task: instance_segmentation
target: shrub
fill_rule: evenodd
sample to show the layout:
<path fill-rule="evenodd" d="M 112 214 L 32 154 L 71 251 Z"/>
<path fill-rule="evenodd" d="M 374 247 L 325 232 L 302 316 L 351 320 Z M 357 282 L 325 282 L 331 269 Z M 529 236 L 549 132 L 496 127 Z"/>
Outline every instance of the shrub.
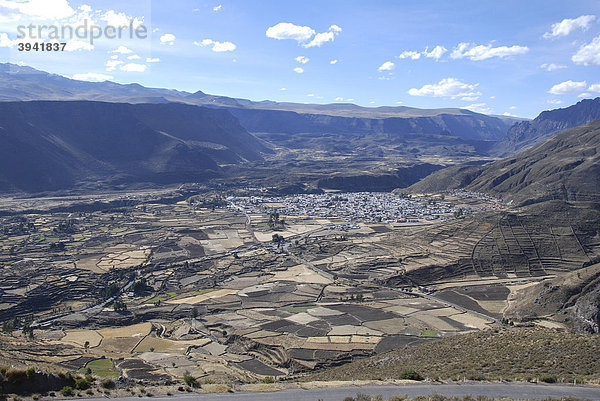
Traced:
<path fill-rule="evenodd" d="M 102 380 L 102 381 L 100 384 L 103 388 L 108 389 L 116 388 L 115 387 L 115 383 L 110 379 L 104 379 L 106 380 Z"/>
<path fill-rule="evenodd" d="M 539 380 L 545 383 L 556 383 L 556 378 L 555 378 L 551 376 L 541 376 Z"/>
<path fill-rule="evenodd" d="M 187 374 L 184 377 L 184 381 L 186 385 L 192 387 L 196 387 L 198 383 L 197 384 L 197 380 L 194 376 Z"/>
<path fill-rule="evenodd" d="M 72 387 L 68 386 L 64 386 L 60 391 L 61 395 L 65 396 L 66 397 L 70 396 L 74 396 L 74 392 Z"/>
<path fill-rule="evenodd" d="M 80 390 L 87 390 L 90 386 L 90 385 L 86 379 L 82 378 L 78 378 L 75 382 L 75 389 Z"/>
<path fill-rule="evenodd" d="M 402 371 L 399 377 L 402 380 L 410 380 L 421 381 L 425 379 L 419 374 L 419 373 L 412 369 Z"/>
<path fill-rule="evenodd" d="M 270 376 L 265 376 L 267 377 L 264 377 L 262 381 L 263 381 L 263 383 L 267 384 L 271 384 L 275 382 L 275 381 L 274 377 Z"/>

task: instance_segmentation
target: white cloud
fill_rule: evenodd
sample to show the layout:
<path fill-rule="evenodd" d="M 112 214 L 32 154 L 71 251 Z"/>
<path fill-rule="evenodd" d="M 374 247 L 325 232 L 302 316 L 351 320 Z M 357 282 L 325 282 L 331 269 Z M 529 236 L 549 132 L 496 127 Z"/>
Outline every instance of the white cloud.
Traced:
<path fill-rule="evenodd" d="M 160 58 L 146 58 L 146 63 L 153 63 L 160 62 Z"/>
<path fill-rule="evenodd" d="M 377 102 L 373 101 L 370 101 L 369 104 L 374 104 Z"/>
<path fill-rule="evenodd" d="M 70 7 L 67 0 L 32 0 L 26 1 L 4 0 L 0 0 L 0 8 L 2 8 L 2 18 L 6 21 L 18 21 L 23 19 L 34 20 L 54 20 L 63 19 L 72 16 L 75 12 L 74 8 Z"/>
<path fill-rule="evenodd" d="M 128 16 L 122 12 L 117 12 L 113 10 L 108 10 L 102 15 L 101 20 L 106 21 L 107 25 L 117 27 L 130 26 L 130 24 L 135 28 L 137 28 L 144 23 L 144 17 L 134 17 Z"/>
<path fill-rule="evenodd" d="M 459 100 L 471 102 L 478 100 L 481 97 L 479 96 L 464 96 Z"/>
<path fill-rule="evenodd" d="M 294 59 L 299 63 L 304 64 L 306 64 L 310 59 L 308 57 L 304 56 L 299 56 Z"/>
<path fill-rule="evenodd" d="M 410 58 L 414 60 L 418 59 L 421 57 L 421 53 L 420 52 L 412 51 L 403 51 L 398 57 L 398 58 L 403 59 Z"/>
<path fill-rule="evenodd" d="M 354 98 L 350 98 L 346 99 L 346 101 L 351 102 L 355 100 Z"/>
<path fill-rule="evenodd" d="M 428 58 L 432 58 L 436 60 L 437 62 L 447 51 L 447 50 L 444 46 L 437 45 L 430 51 L 429 52 L 427 48 L 423 53 L 423 55 Z"/>
<path fill-rule="evenodd" d="M 300 74 L 304 72 L 304 69 L 300 67 L 297 67 L 293 69 L 293 71 Z"/>
<path fill-rule="evenodd" d="M 540 64 L 540 68 L 544 69 L 547 71 L 553 71 L 561 69 L 567 68 L 567 66 L 558 64 L 550 63 L 545 63 L 541 65 Z"/>
<path fill-rule="evenodd" d="M 337 97 L 333 100 L 338 101 L 342 101 L 345 99 L 342 97 Z"/>
<path fill-rule="evenodd" d="M 168 33 L 167 33 L 160 36 L 160 40 L 161 44 L 173 45 L 175 41 L 176 37 L 175 35 Z"/>
<path fill-rule="evenodd" d="M 325 43 L 334 40 L 337 35 L 342 32 L 342 28 L 335 24 L 330 26 L 327 32 L 317 33 L 315 30 L 308 26 L 301 26 L 286 22 L 282 22 L 268 28 L 266 32 L 267 37 L 279 40 L 290 39 L 295 40 L 305 48 L 314 47 L 319 47 Z"/>
<path fill-rule="evenodd" d="M 305 96 L 311 97 L 315 97 L 315 94 L 311 93 L 310 93 Z"/>
<path fill-rule="evenodd" d="M 193 44 L 201 47 L 212 46 L 212 51 L 216 52 L 220 52 L 233 51 L 236 49 L 236 45 L 231 42 L 221 42 L 215 41 L 211 39 L 204 39 L 200 42 L 194 41 Z"/>
<path fill-rule="evenodd" d="M 331 25 L 326 32 L 321 33 L 317 33 L 311 41 L 303 46 L 307 48 L 312 47 L 319 47 L 325 43 L 330 41 L 334 41 L 335 37 L 341 33 L 342 28 L 336 25 Z"/>
<path fill-rule="evenodd" d="M 575 81 L 569 80 L 555 85 L 547 92 L 552 94 L 559 95 L 579 93 L 585 90 L 587 85 L 585 81 Z"/>
<path fill-rule="evenodd" d="M 397 101 L 394 103 L 401 105 L 399 104 L 403 104 L 403 102 L 401 101 Z"/>
<path fill-rule="evenodd" d="M 16 41 L 11 40 L 6 33 L 0 33 L 0 47 L 12 47 L 15 43 Z"/>
<path fill-rule="evenodd" d="M 147 67 L 145 64 L 130 63 L 126 64 L 125 64 L 120 67 L 120 70 L 127 72 L 143 72 L 145 71 Z"/>
<path fill-rule="evenodd" d="M 218 5 L 218 6 L 213 7 L 213 11 L 216 12 L 220 11 L 222 9 L 222 5 Z"/>
<path fill-rule="evenodd" d="M 511 117 L 517 117 L 517 116 L 509 112 L 505 112 L 501 114 L 504 116 Z"/>
<path fill-rule="evenodd" d="M 279 89 L 282 91 L 287 91 L 287 88 L 283 87 Z"/>
<path fill-rule="evenodd" d="M 564 102 L 558 99 L 549 99 L 551 100 L 547 100 L 547 103 L 555 105 L 559 105 L 563 103 Z"/>
<path fill-rule="evenodd" d="M 338 60 L 337 59 L 333 59 L 332 61 L 331 59 L 329 63 L 332 65 L 337 64 L 338 62 Z"/>
<path fill-rule="evenodd" d="M 75 80 L 87 81 L 94 82 L 101 82 L 113 79 L 113 76 L 105 74 L 93 73 L 81 73 L 79 74 L 74 74 L 71 78 Z"/>
<path fill-rule="evenodd" d="M 380 66 L 378 68 L 379 71 L 390 71 L 394 69 L 395 65 L 394 63 L 390 61 L 386 61 Z"/>
<path fill-rule="evenodd" d="M 429 84 L 425 85 L 419 89 L 415 88 L 411 88 L 407 93 L 413 96 L 446 97 L 454 98 L 459 97 L 477 97 L 482 95 L 477 89 L 478 84 L 468 84 L 454 78 L 446 78 L 435 84 Z"/>
<path fill-rule="evenodd" d="M 517 109 L 517 107 L 513 105 L 513 106 L 508 107 L 510 108 L 508 109 L 513 110 Z"/>
<path fill-rule="evenodd" d="M 118 59 L 119 56 L 115 54 L 115 55 L 110 56 L 110 58 L 114 60 Z"/>
<path fill-rule="evenodd" d="M 279 40 L 290 39 L 295 40 L 299 42 L 305 42 L 314 36 L 316 32 L 311 28 L 307 26 L 301 26 L 290 23 L 285 22 L 281 22 L 267 29 L 266 34 L 267 37 Z"/>
<path fill-rule="evenodd" d="M 462 42 L 458 44 L 454 49 L 450 56 L 452 59 L 468 58 L 474 61 L 480 61 L 495 57 L 503 58 L 526 53 L 530 50 L 525 46 L 520 46 L 514 45 L 509 47 L 505 46 L 493 47 L 492 44 L 484 45 L 476 45 Z"/>
<path fill-rule="evenodd" d="M 124 61 L 116 60 L 109 60 L 105 62 L 106 70 L 107 71 L 112 71 L 116 70 L 116 67 L 124 63 L 122 62 Z"/>
<path fill-rule="evenodd" d="M 564 19 L 560 22 L 552 24 L 551 28 L 551 32 L 547 32 L 542 36 L 545 38 L 552 38 L 569 35 L 573 31 L 577 29 L 588 30 L 592 21 L 594 21 L 596 17 L 593 15 L 583 15 L 579 17 L 572 19 Z"/>
<path fill-rule="evenodd" d="M 69 40 L 66 45 L 65 47 L 65 51 L 74 51 L 85 50 L 89 51 L 94 49 L 94 45 L 91 44 L 87 42 L 78 40 Z"/>
<path fill-rule="evenodd" d="M 598 84 L 593 84 L 588 87 L 587 91 L 594 92 L 600 92 L 600 84 L 596 83 Z"/>
<path fill-rule="evenodd" d="M 138 55 L 130 55 L 132 56 L 128 56 L 127 59 L 132 60 L 138 59 L 142 58 Z"/>
<path fill-rule="evenodd" d="M 133 50 L 121 45 L 116 49 L 111 51 L 111 53 L 128 54 L 133 53 Z"/>
<path fill-rule="evenodd" d="M 460 108 L 464 109 L 468 109 L 469 110 L 477 113 L 488 114 L 492 113 L 492 110 L 485 104 L 487 103 L 476 103 L 478 104 L 473 104 L 466 106 Z"/>
<path fill-rule="evenodd" d="M 582 64 L 586 66 L 592 64 L 600 65 L 600 36 L 596 36 L 591 42 L 580 47 L 576 53 L 571 59 L 576 64 Z"/>

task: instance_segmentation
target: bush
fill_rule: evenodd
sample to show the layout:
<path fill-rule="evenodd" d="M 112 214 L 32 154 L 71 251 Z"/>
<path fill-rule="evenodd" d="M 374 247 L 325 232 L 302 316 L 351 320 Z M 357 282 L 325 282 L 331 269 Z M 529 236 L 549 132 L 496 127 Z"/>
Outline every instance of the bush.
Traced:
<path fill-rule="evenodd" d="M 412 369 L 407 369 L 409 370 L 405 370 L 400 374 L 399 379 L 404 380 L 410 380 L 421 381 L 425 379 L 419 374 L 419 373 Z"/>
<path fill-rule="evenodd" d="M 74 396 L 74 392 L 72 387 L 68 386 L 64 386 L 60 391 L 61 395 L 65 396 L 66 397 L 70 396 Z"/>
<path fill-rule="evenodd" d="M 104 379 L 106 380 L 102 380 L 101 384 L 100 382 L 101 387 L 105 388 L 106 389 L 110 389 L 115 388 L 115 383 L 110 379 Z"/>
<path fill-rule="evenodd" d="M 263 383 L 267 384 L 271 384 L 275 382 L 275 381 L 274 377 L 270 376 L 265 376 L 267 377 L 264 377 L 262 381 L 263 381 Z"/>
<path fill-rule="evenodd" d="M 555 378 L 551 376 L 541 376 L 539 380 L 545 383 L 556 383 L 556 378 Z"/>
<path fill-rule="evenodd" d="M 190 387 L 195 387 L 198 385 L 197 380 L 194 376 L 188 374 L 183 377 L 185 384 Z"/>
<path fill-rule="evenodd" d="M 86 379 L 82 378 L 78 378 L 75 382 L 75 389 L 80 390 L 87 390 L 90 386 L 90 384 Z"/>

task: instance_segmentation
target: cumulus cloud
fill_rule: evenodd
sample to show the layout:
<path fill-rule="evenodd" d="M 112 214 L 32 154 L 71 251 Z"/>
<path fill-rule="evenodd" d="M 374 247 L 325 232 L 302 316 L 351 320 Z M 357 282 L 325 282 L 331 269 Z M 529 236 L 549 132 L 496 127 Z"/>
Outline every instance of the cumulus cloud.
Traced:
<path fill-rule="evenodd" d="M 129 56 L 126 58 L 130 60 L 140 59 L 141 57 L 138 55 L 134 55 L 136 54 Z"/>
<path fill-rule="evenodd" d="M 329 63 L 332 65 L 337 64 L 338 62 L 338 60 L 337 59 L 333 59 L 332 61 L 331 59 Z"/>
<path fill-rule="evenodd" d="M 579 93 L 585 90 L 587 86 L 586 81 L 575 81 L 569 80 L 555 85 L 547 92 L 556 95 L 561 95 Z"/>
<path fill-rule="evenodd" d="M 582 64 L 586 66 L 592 64 L 600 65 L 600 36 L 597 36 L 589 43 L 581 46 L 578 50 L 572 57 L 572 61 L 576 64 Z"/>
<path fill-rule="evenodd" d="M 112 60 L 110 60 L 106 61 L 105 65 L 106 67 L 106 71 L 112 71 L 116 70 L 117 66 L 123 64 L 123 61 L 110 59 Z"/>
<path fill-rule="evenodd" d="M 337 97 L 333 100 L 338 101 L 342 101 L 345 99 L 342 97 Z"/>
<path fill-rule="evenodd" d="M 85 50 L 89 51 L 94 49 L 94 45 L 93 45 L 88 42 L 77 40 L 70 40 L 66 42 L 65 51 L 76 51 Z"/>
<path fill-rule="evenodd" d="M 597 84 L 593 84 L 588 87 L 587 91 L 592 92 L 600 92 L 600 85 L 598 82 Z"/>
<path fill-rule="evenodd" d="M 160 36 L 160 40 L 161 44 L 172 45 L 173 45 L 176 39 L 176 36 L 172 34 L 168 33 L 167 33 Z"/>
<path fill-rule="evenodd" d="M 320 33 L 316 34 L 312 40 L 308 43 L 302 46 L 308 48 L 311 47 L 319 47 L 325 43 L 334 40 L 335 38 L 343 29 L 336 25 L 331 25 L 327 32 Z"/>
<path fill-rule="evenodd" d="M 444 78 L 436 84 L 427 84 L 421 87 L 420 89 L 414 88 L 409 89 L 408 94 L 413 96 L 446 97 L 454 98 L 461 97 L 477 97 L 481 96 L 481 92 L 477 91 L 477 86 L 480 84 L 468 84 L 454 78 Z"/>
<path fill-rule="evenodd" d="M 128 26 L 132 25 L 134 29 L 142 25 L 144 21 L 144 17 L 133 17 L 129 16 L 122 12 L 117 12 L 113 10 L 108 10 L 101 16 L 100 20 L 106 21 L 107 25 L 117 27 Z"/>
<path fill-rule="evenodd" d="M 544 69 L 549 72 L 561 69 L 567 68 L 567 66 L 558 64 L 550 63 L 545 63 L 540 65 L 540 68 Z"/>
<path fill-rule="evenodd" d="M 543 36 L 545 38 L 554 38 L 568 35 L 575 30 L 580 29 L 585 30 L 589 29 L 590 25 L 594 21 L 596 17 L 593 15 L 583 15 L 573 19 L 564 19 L 560 22 L 552 24 L 550 32 L 546 32 Z"/>
<path fill-rule="evenodd" d="M 467 58 L 474 61 L 480 61 L 495 57 L 504 58 L 516 55 L 524 54 L 528 52 L 529 48 L 525 46 L 520 46 L 514 45 L 509 47 L 505 46 L 493 47 L 493 44 L 483 45 L 477 45 L 463 42 L 458 44 L 453 50 L 450 57 L 454 59 Z"/>
<path fill-rule="evenodd" d="M 266 32 L 267 37 L 279 40 L 283 40 L 288 39 L 295 40 L 304 47 L 319 47 L 325 43 L 334 40 L 337 35 L 342 32 L 342 28 L 335 24 L 330 26 L 326 32 L 318 33 L 312 28 L 308 26 L 301 26 L 286 22 L 282 22 L 268 28 Z"/>
<path fill-rule="evenodd" d="M 95 73 L 81 73 L 79 74 L 74 74 L 71 78 L 75 80 L 87 81 L 94 82 L 101 82 L 113 79 L 113 76 L 105 74 Z"/>
<path fill-rule="evenodd" d="M 401 59 L 405 59 L 409 58 L 415 60 L 420 58 L 421 57 L 421 53 L 416 51 L 404 51 L 397 57 Z"/>
<path fill-rule="evenodd" d="M 477 113 L 488 114 L 492 113 L 492 109 L 488 107 L 486 103 L 476 103 L 478 104 L 473 104 L 466 106 L 460 108 L 464 109 L 468 109 L 469 110 Z"/>
<path fill-rule="evenodd" d="M 2 18 L 6 21 L 18 21 L 23 19 L 34 20 L 54 20 L 66 18 L 72 16 L 75 12 L 74 8 L 70 7 L 67 0 L 31 0 L 27 1 L 5 0 L 0 0 L 0 8 L 2 8 Z"/>
<path fill-rule="evenodd" d="M 160 62 L 160 58 L 146 58 L 146 63 L 153 63 Z"/>
<path fill-rule="evenodd" d="M 213 7 L 213 11 L 216 12 L 220 11 L 222 9 L 222 5 L 218 4 L 220 5 Z"/>
<path fill-rule="evenodd" d="M 390 61 L 386 61 L 380 66 L 378 68 L 379 71 L 390 71 L 394 69 L 395 65 L 394 63 Z"/>
<path fill-rule="evenodd" d="M 221 42 L 215 41 L 211 39 L 204 39 L 200 42 L 194 41 L 193 44 L 197 46 L 204 47 L 210 46 L 214 52 L 220 52 L 233 51 L 236 49 L 236 45 L 234 43 L 226 41 L 227 42 Z"/>
<path fill-rule="evenodd" d="M 116 49 L 111 51 L 111 53 L 128 54 L 133 53 L 133 50 L 121 45 Z"/>
<path fill-rule="evenodd" d="M 300 67 L 297 67 L 293 69 L 293 71 L 300 74 L 304 72 L 304 69 Z"/>
<path fill-rule="evenodd" d="M 294 59 L 299 63 L 304 64 L 306 64 L 310 59 L 308 57 L 304 56 L 299 56 Z"/>
<path fill-rule="evenodd" d="M 145 64 L 129 63 L 121 66 L 120 65 L 120 70 L 127 72 L 143 72 L 145 71 L 147 67 Z"/>
<path fill-rule="evenodd" d="M 424 52 L 423 53 L 424 56 L 428 58 L 432 58 L 436 60 L 437 62 L 447 51 L 447 49 L 443 46 L 437 45 L 430 51 L 426 48 Z"/>
<path fill-rule="evenodd" d="M 279 40 L 291 39 L 300 42 L 305 42 L 312 38 L 316 33 L 313 29 L 308 26 L 301 26 L 293 24 L 294 23 L 281 22 L 267 29 L 266 34 L 267 37 Z"/>

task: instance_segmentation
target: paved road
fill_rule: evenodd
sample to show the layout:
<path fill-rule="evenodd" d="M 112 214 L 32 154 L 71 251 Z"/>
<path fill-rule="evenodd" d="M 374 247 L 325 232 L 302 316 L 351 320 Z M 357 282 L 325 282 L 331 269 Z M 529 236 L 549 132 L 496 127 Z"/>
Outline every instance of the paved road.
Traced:
<path fill-rule="evenodd" d="M 160 401 L 172 400 L 181 401 L 316 401 L 341 401 L 348 396 L 354 396 L 358 393 L 373 395 L 381 395 L 385 398 L 406 395 L 413 397 L 434 394 L 440 394 L 448 396 L 482 395 L 490 397 L 511 397 L 517 399 L 534 399 L 559 398 L 565 396 L 570 396 L 592 400 L 600 400 L 600 387 L 535 384 L 513 384 L 491 383 L 486 384 L 474 383 L 465 384 L 416 384 L 372 386 L 352 386 L 336 388 L 321 388 L 305 390 L 301 389 L 295 389 L 272 392 L 250 393 L 245 392 L 218 394 L 191 394 L 177 395 L 170 397 L 154 397 L 153 400 Z M 115 401 L 132 401 L 132 398 L 111 398 Z"/>

